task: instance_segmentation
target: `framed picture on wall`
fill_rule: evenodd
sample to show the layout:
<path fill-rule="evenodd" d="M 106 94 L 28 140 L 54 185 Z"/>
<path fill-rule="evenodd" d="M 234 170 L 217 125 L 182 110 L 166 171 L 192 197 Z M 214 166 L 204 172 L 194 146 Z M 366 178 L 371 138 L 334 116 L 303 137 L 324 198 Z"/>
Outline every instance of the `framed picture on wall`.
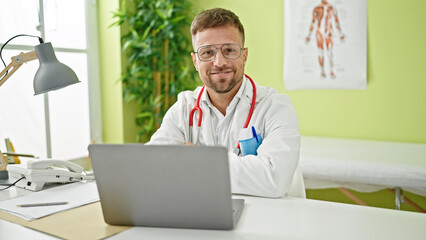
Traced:
<path fill-rule="evenodd" d="M 284 83 L 287 90 L 306 89 L 366 89 L 367 83 L 367 0 L 285 0 L 284 27 Z"/>

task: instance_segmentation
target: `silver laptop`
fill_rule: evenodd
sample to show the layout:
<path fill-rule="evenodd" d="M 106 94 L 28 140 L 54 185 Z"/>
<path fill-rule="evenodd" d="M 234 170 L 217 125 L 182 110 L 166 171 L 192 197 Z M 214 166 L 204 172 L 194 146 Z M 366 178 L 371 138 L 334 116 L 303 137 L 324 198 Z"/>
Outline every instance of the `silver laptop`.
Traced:
<path fill-rule="evenodd" d="M 177 146 L 173 145 L 159 146 L 136 144 L 90 144 L 89 150 L 105 222 L 114 225 L 123 225 L 157 227 L 208 229 L 232 229 L 236 224 L 244 206 L 244 199 L 232 199 L 231 195 L 229 165 L 227 151 L 223 147 Z"/>

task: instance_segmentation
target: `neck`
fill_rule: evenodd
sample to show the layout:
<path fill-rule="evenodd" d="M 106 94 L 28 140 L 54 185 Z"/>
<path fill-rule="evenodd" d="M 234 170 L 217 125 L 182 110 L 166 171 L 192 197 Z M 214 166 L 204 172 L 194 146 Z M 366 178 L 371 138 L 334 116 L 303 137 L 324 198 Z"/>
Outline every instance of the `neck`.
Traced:
<path fill-rule="evenodd" d="M 218 93 L 213 90 L 209 88 L 206 88 L 209 97 L 212 104 L 224 115 L 226 115 L 226 110 L 229 105 L 241 86 L 243 81 L 242 81 L 230 91 L 226 93 Z"/>

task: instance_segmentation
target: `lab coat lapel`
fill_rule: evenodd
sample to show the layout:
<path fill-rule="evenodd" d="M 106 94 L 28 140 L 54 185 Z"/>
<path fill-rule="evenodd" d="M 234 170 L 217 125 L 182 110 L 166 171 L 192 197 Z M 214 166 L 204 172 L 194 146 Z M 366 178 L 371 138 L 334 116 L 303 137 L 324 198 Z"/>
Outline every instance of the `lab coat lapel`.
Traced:
<path fill-rule="evenodd" d="M 212 122 L 211 110 L 209 106 L 210 102 L 208 98 L 208 94 L 206 90 L 202 94 L 201 98 L 200 105 L 202 109 L 203 113 L 202 123 L 201 126 L 199 138 L 200 144 L 208 146 L 213 146 L 217 144 L 216 141 L 215 135 L 216 131 L 216 127 Z"/>
<path fill-rule="evenodd" d="M 240 99 L 236 107 L 235 112 L 230 125 L 231 129 L 229 136 L 229 142 L 232 148 L 236 147 L 238 144 L 238 139 L 240 130 L 243 128 L 247 118 L 251 105 L 251 101 L 253 94 L 253 89 L 251 84 L 249 80 L 245 77 L 244 78 L 244 87 L 243 91 L 239 97 L 240 97 Z"/>
<path fill-rule="evenodd" d="M 213 146 L 217 144 L 215 135 L 216 131 L 216 127 L 212 122 L 212 118 L 210 109 L 205 101 L 204 103 L 203 101 L 203 106 L 204 106 L 203 110 L 204 116 L 203 115 L 202 132 L 202 141 L 204 145 L 209 146 Z"/>

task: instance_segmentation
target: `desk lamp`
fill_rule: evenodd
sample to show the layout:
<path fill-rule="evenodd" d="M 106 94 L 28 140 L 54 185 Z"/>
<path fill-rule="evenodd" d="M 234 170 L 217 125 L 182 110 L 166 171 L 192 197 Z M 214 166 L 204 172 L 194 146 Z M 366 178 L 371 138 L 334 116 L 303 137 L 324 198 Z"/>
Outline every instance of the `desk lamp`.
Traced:
<path fill-rule="evenodd" d="M 18 55 L 11 58 L 12 61 L 7 67 L 1 56 L 2 51 L 8 42 L 17 37 L 23 36 L 36 37 L 34 36 L 21 34 L 13 37 L 6 42 L 0 49 L 0 57 L 6 68 L 0 72 L 0 88 L 6 81 L 6 80 L 22 66 L 22 64 L 36 59 L 39 59 L 40 66 L 35 75 L 33 84 L 34 88 L 34 95 L 36 95 L 58 89 L 80 82 L 72 69 L 64 64 L 58 61 L 55 54 L 51 43 L 45 43 L 41 37 L 38 37 L 40 44 L 35 47 L 35 51 L 25 53 L 21 53 Z M 0 178 L 9 178 L 6 169 L 8 163 L 7 158 L 0 151 Z"/>

